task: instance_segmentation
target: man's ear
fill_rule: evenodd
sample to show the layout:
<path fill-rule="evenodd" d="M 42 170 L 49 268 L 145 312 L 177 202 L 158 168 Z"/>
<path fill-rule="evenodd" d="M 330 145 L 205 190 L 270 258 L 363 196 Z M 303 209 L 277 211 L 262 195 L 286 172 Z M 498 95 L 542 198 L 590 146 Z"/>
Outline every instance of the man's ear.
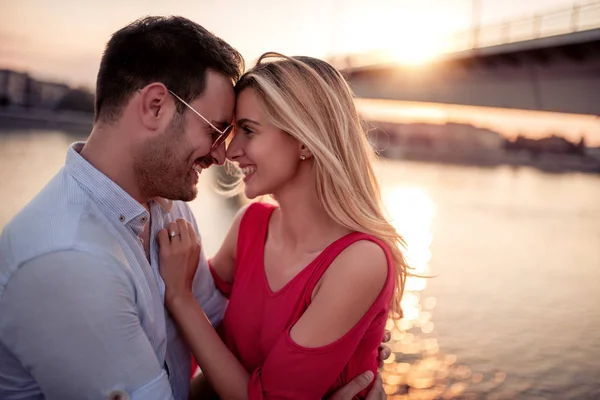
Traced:
<path fill-rule="evenodd" d="M 174 110 L 174 103 L 170 99 L 170 95 L 164 84 L 160 83 L 151 83 L 143 88 L 140 92 L 139 97 L 138 111 L 142 122 L 149 130 L 156 130 L 165 125 L 165 121 L 170 121 Z"/>

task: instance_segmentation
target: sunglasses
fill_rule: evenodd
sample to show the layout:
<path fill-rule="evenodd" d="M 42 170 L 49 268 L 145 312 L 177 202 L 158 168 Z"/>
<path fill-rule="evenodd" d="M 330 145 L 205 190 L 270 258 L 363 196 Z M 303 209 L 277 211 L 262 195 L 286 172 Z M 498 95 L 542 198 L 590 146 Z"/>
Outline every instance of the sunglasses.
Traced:
<path fill-rule="evenodd" d="M 200 113 L 196 110 L 180 97 L 176 94 L 170 90 L 167 91 L 172 95 L 198 116 L 215 131 L 219 134 L 215 140 L 214 140 L 210 151 L 213 151 L 221 145 L 227 138 L 233 130 L 233 124 L 229 125 L 223 130 L 219 129 Z"/>

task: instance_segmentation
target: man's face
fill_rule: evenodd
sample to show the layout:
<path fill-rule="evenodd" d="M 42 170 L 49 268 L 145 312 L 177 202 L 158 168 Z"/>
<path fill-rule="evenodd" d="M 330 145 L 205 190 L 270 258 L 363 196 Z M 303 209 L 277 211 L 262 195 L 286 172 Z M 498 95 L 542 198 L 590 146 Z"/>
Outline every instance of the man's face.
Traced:
<path fill-rule="evenodd" d="M 214 163 L 221 164 L 225 161 L 225 143 L 211 150 L 212 144 L 219 134 L 200 117 L 186 107 L 183 114 L 175 113 L 165 132 L 156 137 L 147 140 L 139 146 L 135 154 L 134 169 L 140 190 L 143 195 L 150 197 L 158 196 L 173 200 L 192 201 L 197 195 L 198 177 L 200 173 Z M 224 75 L 208 70 L 206 74 L 206 86 L 204 92 L 188 104 L 192 107 L 222 131 L 232 122 L 235 97 L 231 80 Z M 180 101 L 171 95 L 171 101 L 176 103 Z"/>

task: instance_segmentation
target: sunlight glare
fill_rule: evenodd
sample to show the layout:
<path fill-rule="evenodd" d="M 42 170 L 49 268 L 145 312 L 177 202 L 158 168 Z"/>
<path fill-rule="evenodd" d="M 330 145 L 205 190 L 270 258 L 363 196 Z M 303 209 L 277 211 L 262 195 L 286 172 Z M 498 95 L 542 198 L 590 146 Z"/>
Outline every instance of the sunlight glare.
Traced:
<path fill-rule="evenodd" d="M 414 66 L 420 66 L 431 62 L 447 51 L 449 47 L 445 40 L 445 36 L 435 30 L 429 29 L 423 29 L 423 20 L 416 19 L 413 21 L 404 23 L 393 32 L 388 35 L 384 40 L 384 49 L 391 61 L 399 65 Z"/>
<path fill-rule="evenodd" d="M 430 197 L 423 189 L 416 187 L 398 187 L 383 194 L 394 227 L 406 239 L 407 247 L 405 256 L 409 265 L 414 269 L 410 272 L 421 275 L 426 275 L 429 271 L 429 262 L 431 258 L 430 246 L 432 241 L 431 223 L 434 216 L 434 204 Z M 426 286 L 426 279 L 414 277 L 408 277 L 406 284 L 406 291 L 422 291 Z"/>

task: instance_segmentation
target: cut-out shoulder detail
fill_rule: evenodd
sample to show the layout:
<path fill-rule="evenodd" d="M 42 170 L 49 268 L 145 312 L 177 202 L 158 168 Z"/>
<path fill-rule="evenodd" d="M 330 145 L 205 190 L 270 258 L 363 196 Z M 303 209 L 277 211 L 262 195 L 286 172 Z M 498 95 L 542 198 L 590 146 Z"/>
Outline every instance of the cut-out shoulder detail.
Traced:
<path fill-rule="evenodd" d="M 369 240 L 360 240 L 349 245 L 335 258 L 323 275 L 318 292 L 315 296 L 307 310 L 290 332 L 291 339 L 300 346 L 310 348 L 325 346 L 342 338 L 365 317 L 382 292 L 388 276 L 388 262 L 384 250 L 376 243 Z"/>

